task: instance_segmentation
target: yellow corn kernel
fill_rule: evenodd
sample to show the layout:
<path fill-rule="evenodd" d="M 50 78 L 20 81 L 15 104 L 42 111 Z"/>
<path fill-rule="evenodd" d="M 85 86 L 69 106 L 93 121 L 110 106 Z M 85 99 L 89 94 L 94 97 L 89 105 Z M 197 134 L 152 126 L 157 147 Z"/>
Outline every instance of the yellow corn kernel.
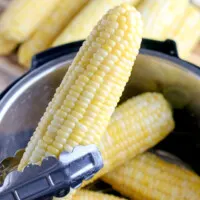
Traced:
<path fill-rule="evenodd" d="M 1 35 L 0 37 L 0 55 L 7 55 L 9 54 L 17 47 L 17 43 L 13 41 L 8 40 L 1 38 Z"/>
<path fill-rule="evenodd" d="M 18 169 L 22 170 L 28 163 L 35 163 L 40 162 L 46 156 L 52 155 L 57 156 L 64 150 L 71 151 L 77 145 L 98 144 L 107 127 L 108 123 L 126 84 L 130 75 L 134 62 L 139 50 L 142 37 L 142 23 L 140 15 L 135 8 L 126 4 L 124 4 L 109 11 L 98 23 L 77 54 L 72 63 L 61 84 L 49 105 L 26 149 Z M 117 55 L 117 51 L 121 55 L 119 58 Z M 118 35 L 119 31 L 121 31 L 122 35 Z"/>
<path fill-rule="evenodd" d="M 173 23 L 175 23 L 180 20 L 184 13 L 188 5 L 188 0 L 155 0 L 157 1 L 151 0 L 144 0 L 138 5 L 137 10 L 141 13 L 144 24 L 144 32 L 143 37 L 152 39 L 163 40 L 167 39 L 167 33 L 169 33 L 173 28 Z"/>
<path fill-rule="evenodd" d="M 60 3 L 60 0 L 13 0 L 10 4 L 9 6 L 2 15 L 0 21 L 0 32 L 3 36 L 9 40 L 13 40 L 19 42 L 21 42 L 28 38 L 34 31 L 42 20 L 44 20 L 46 16 L 50 13 L 56 4 Z"/>
<path fill-rule="evenodd" d="M 140 1 L 138 0 L 90 0 L 88 4 L 78 13 L 66 27 L 53 44 L 53 46 L 61 45 L 62 44 L 80 40 L 85 39 L 89 34 L 95 25 L 108 10 L 124 2 L 128 2 L 133 5 L 138 4 L 136 3 Z"/>
<path fill-rule="evenodd" d="M 73 200 L 124 200 L 126 199 L 122 198 L 111 195 L 101 193 L 87 190 L 80 190 L 73 196 Z M 68 200 L 68 195 L 67 197 L 61 198 L 55 198 L 52 200 Z"/>
<path fill-rule="evenodd" d="M 18 58 L 20 63 L 25 66 L 30 66 L 30 63 L 33 55 L 48 48 L 56 38 L 63 29 L 70 21 L 74 15 L 78 13 L 83 6 L 89 1 L 87 0 L 74 0 L 76 1 L 68 0 L 62 0 L 62 3 L 58 4 L 45 20 L 43 20 L 43 21 L 31 37 L 24 43 L 23 43 L 19 49 L 18 54 Z"/>
<path fill-rule="evenodd" d="M 173 39 L 176 41 L 178 49 L 179 54 L 181 58 L 186 59 L 188 58 L 195 45 L 197 44 L 199 40 L 200 30 L 200 13 L 199 9 L 194 6 L 190 5 L 187 9 L 185 14 L 181 21 L 176 26 L 176 28 L 174 32 L 170 32 L 169 36 L 168 37 Z"/>
<path fill-rule="evenodd" d="M 92 179 L 84 183 L 85 185 L 100 177 L 110 171 L 121 165 L 134 157 L 139 154 L 154 146 L 168 135 L 174 128 L 174 122 L 171 109 L 168 103 L 164 98 L 162 94 L 156 93 L 145 93 L 128 100 L 122 104 L 118 107 L 116 109 L 109 123 L 107 130 L 105 134 L 102 138 L 100 144 L 100 150 L 102 154 L 104 163 L 104 167 Z"/>
<path fill-rule="evenodd" d="M 133 159 L 129 162 L 113 171 L 105 175 L 102 179 L 106 182 L 112 185 L 113 188 L 126 196 L 132 199 L 136 199 L 141 200 L 145 199 L 152 200 L 171 200 L 169 199 L 178 200 L 200 200 L 200 177 L 194 173 L 188 170 L 167 162 L 155 155 L 147 152 L 140 155 Z"/>

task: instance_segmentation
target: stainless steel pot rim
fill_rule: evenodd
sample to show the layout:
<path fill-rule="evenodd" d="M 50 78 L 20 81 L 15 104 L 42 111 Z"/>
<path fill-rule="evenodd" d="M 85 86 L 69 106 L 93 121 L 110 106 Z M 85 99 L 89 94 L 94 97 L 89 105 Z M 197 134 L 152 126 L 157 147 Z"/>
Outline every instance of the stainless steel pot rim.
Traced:
<path fill-rule="evenodd" d="M 48 73 L 52 72 L 57 68 L 70 61 L 74 54 L 74 53 L 69 55 L 65 55 L 56 60 L 56 62 L 55 64 L 55 60 L 53 60 L 43 65 L 42 67 L 32 70 L 29 72 L 15 83 L 3 96 L 2 99 L 0 97 L 0 120 L 1 118 L 1 116 L 2 114 L 3 116 L 7 109 L 14 100 L 21 95 L 22 92 L 32 85 L 32 83 L 39 79 L 40 79 L 46 75 Z M 1 120 L 0 121 L 1 124 Z"/>
<path fill-rule="evenodd" d="M 160 51 L 155 50 L 151 43 L 149 46 L 148 42 L 154 43 L 159 42 L 153 40 L 143 39 L 143 43 L 140 50 L 140 54 L 152 56 L 164 59 L 166 60 L 182 66 L 184 69 L 189 71 L 197 75 L 198 76 L 200 76 L 200 68 L 197 66 L 189 62 L 183 60 L 178 57 L 175 41 L 167 40 L 160 45 Z M 21 85 L 29 78 L 30 78 L 30 80 L 32 75 L 33 77 L 38 74 L 38 70 L 39 72 L 41 67 L 43 72 L 44 71 L 52 71 L 59 66 L 64 64 L 69 58 L 69 56 L 75 55 L 74 49 L 78 50 L 84 41 L 76 41 L 78 42 L 74 42 L 56 47 L 54 48 L 56 49 L 63 48 L 61 47 L 67 48 L 71 46 L 75 46 L 73 50 L 74 51 L 69 54 L 65 55 L 64 54 L 55 59 L 49 61 L 44 64 L 42 64 L 39 68 L 33 69 L 32 69 L 25 74 L 14 82 L 0 94 L 0 113 L 1 111 L 1 100 L 2 100 L 4 96 L 8 97 L 10 93 L 12 93 L 15 89 Z M 163 44 L 164 46 L 167 41 L 174 42 L 175 46 L 170 47 L 169 51 L 164 53 L 163 52 L 162 46 Z"/>
<path fill-rule="evenodd" d="M 173 56 L 156 51 L 147 49 L 140 49 L 140 54 L 152 56 L 165 59 L 166 60 L 170 61 L 181 66 L 187 70 L 190 71 L 198 76 L 200 76 L 200 67 L 198 67 L 198 66 L 186 61 L 181 59 L 181 58 Z"/>

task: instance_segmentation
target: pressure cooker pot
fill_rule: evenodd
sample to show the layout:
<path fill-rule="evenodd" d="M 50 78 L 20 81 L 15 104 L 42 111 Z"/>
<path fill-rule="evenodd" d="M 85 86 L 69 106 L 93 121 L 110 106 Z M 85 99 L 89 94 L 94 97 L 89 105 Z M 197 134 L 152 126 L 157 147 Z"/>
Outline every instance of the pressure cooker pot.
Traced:
<path fill-rule="evenodd" d="M 174 110 L 174 117 L 176 124 L 175 130 L 154 148 L 168 152 L 178 157 L 184 162 L 188 164 L 193 170 L 200 174 L 200 117 L 200 70 L 197 66 L 180 59 L 176 49 L 176 45 L 173 41 L 169 40 L 162 42 L 144 39 L 138 56 L 128 83 L 121 98 L 120 103 L 133 96 L 146 92 L 161 92 L 171 104 Z M 0 96 L 0 161 L 15 154 L 17 150 L 25 148 L 45 109 L 48 103 L 51 99 L 56 89 L 59 85 L 71 62 L 82 44 L 82 41 L 53 48 L 34 56 L 32 62 L 31 70 L 17 80 L 6 89 Z"/>

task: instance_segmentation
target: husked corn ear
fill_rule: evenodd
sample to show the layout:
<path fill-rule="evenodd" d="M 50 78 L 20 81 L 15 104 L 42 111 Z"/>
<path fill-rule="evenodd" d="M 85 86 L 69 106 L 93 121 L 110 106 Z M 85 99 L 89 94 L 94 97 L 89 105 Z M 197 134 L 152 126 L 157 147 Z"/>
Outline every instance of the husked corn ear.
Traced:
<path fill-rule="evenodd" d="M 151 0 L 143 0 L 138 6 L 137 8 L 141 14 L 144 24 L 144 32 L 143 37 L 148 38 L 160 40 L 164 40 L 167 39 L 167 33 L 169 33 L 173 28 L 173 23 L 175 23 L 180 20 L 184 13 L 188 5 L 188 0 L 155 0 L 157 1 Z"/>
<path fill-rule="evenodd" d="M 31 61 L 32 56 L 39 52 L 44 50 L 48 48 L 56 38 L 62 30 L 70 21 L 73 16 L 80 11 L 80 9 L 89 1 L 87 0 L 62 0 L 62 2 L 55 6 L 55 7 L 49 15 L 40 25 L 31 37 L 23 44 L 21 46 L 18 53 L 18 57 L 19 61 L 22 65 L 29 66 Z"/>
<path fill-rule="evenodd" d="M 100 150 L 102 154 L 104 163 L 104 167 L 94 177 L 94 178 L 84 183 L 87 184 L 98 178 L 122 164 L 148 149 L 152 147 L 167 136 L 174 128 L 174 121 L 172 115 L 172 111 L 168 103 L 164 98 L 162 94 L 156 93 L 144 93 L 128 100 L 122 104 L 118 107 L 116 109 L 110 121 L 106 132 L 102 138 L 100 144 Z"/>
<path fill-rule="evenodd" d="M 139 50 L 142 37 L 142 23 L 140 15 L 135 8 L 126 4 L 124 4 L 109 11 L 99 22 L 85 42 L 74 59 L 59 88 L 57 90 L 55 94 L 31 139 L 19 166 L 20 171 L 29 163 L 35 163 L 39 162 L 46 156 L 51 155 L 58 156 L 63 150 L 70 151 L 77 145 L 98 144 L 107 127 L 108 123 L 131 73 L 132 67 Z"/>
<path fill-rule="evenodd" d="M 97 192 L 86 190 L 80 190 L 74 195 L 72 200 L 126 200 L 123 198 L 117 197 L 113 195 L 110 195 Z M 55 198 L 52 200 L 68 200 L 68 197 L 63 197 L 65 198 Z"/>
<path fill-rule="evenodd" d="M 104 181 L 112 185 L 113 188 L 128 197 L 132 199 L 143 200 L 143 199 L 154 200 L 184 200 L 200 200 L 200 177 L 194 173 L 188 170 L 167 162 L 163 160 L 157 156 L 151 153 L 143 153 L 122 166 L 111 172 L 105 175 L 103 178 Z"/>
<path fill-rule="evenodd" d="M 85 39 L 90 33 L 95 25 L 108 10 L 124 2 L 127 2 L 133 5 L 136 4 L 140 0 L 90 0 L 88 4 L 78 13 L 66 27 L 53 44 L 53 46 L 61 45 L 62 44 L 80 40 Z"/>
<path fill-rule="evenodd" d="M 19 42 L 21 42 L 28 38 L 33 32 L 37 27 L 42 20 L 50 13 L 56 4 L 60 3 L 60 0 L 13 0 L 3 14 L 0 20 L 0 33 L 9 40 L 13 40 Z"/>
<path fill-rule="evenodd" d="M 176 28 L 174 32 L 170 32 L 169 37 L 175 40 L 177 44 L 179 54 L 181 58 L 186 59 L 187 59 L 195 45 L 197 44 L 199 40 L 200 30 L 200 10 L 194 6 L 190 5 L 187 9 L 184 16 L 180 22 L 176 27 Z"/>
<path fill-rule="evenodd" d="M 1 35 L 0 37 L 0 55 L 7 55 L 13 51 L 17 46 L 17 43 L 13 41 L 8 40 L 1 38 Z"/>

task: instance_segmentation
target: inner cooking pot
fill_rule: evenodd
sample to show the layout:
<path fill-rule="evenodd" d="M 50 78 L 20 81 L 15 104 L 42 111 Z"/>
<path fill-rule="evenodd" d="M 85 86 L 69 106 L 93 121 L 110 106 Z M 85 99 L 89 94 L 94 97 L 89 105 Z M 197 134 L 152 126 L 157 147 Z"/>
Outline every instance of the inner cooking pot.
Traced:
<path fill-rule="evenodd" d="M 148 40 L 144 39 L 129 81 L 124 92 L 120 102 L 124 101 L 128 98 L 147 91 L 154 91 L 163 93 L 165 97 L 169 100 L 174 109 L 174 116 L 176 123 L 176 128 L 168 137 L 158 144 L 155 148 L 167 151 L 177 156 L 190 165 L 196 172 L 200 174 L 200 135 L 199 131 L 200 121 L 200 68 L 178 58 L 175 43 L 170 40 L 163 42 Z M 10 86 L 1 94 L 0 99 L 0 161 L 9 156 L 13 156 L 17 150 L 25 147 L 39 120 L 44 112 L 47 105 L 59 84 L 82 43 L 81 41 L 54 48 L 39 54 L 33 58 L 32 69 L 26 74 Z"/>

